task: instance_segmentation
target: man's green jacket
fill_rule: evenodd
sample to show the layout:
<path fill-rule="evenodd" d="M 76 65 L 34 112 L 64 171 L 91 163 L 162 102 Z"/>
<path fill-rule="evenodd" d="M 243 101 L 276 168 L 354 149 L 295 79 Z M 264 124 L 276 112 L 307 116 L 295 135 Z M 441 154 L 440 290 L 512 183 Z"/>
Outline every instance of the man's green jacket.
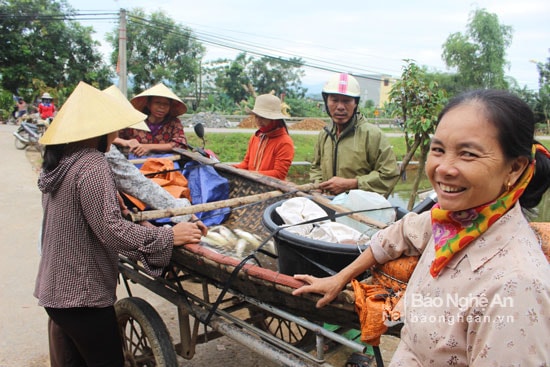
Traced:
<path fill-rule="evenodd" d="M 376 126 L 367 122 L 366 118 L 362 114 L 357 113 L 338 137 L 336 135 L 336 125 L 332 122 L 319 133 L 314 156 L 310 170 L 310 181 L 317 183 L 325 181 L 335 176 L 346 178 L 358 178 L 358 189 L 376 192 L 384 195 L 398 178 L 399 172 L 396 157 L 391 146 L 382 131 Z"/>

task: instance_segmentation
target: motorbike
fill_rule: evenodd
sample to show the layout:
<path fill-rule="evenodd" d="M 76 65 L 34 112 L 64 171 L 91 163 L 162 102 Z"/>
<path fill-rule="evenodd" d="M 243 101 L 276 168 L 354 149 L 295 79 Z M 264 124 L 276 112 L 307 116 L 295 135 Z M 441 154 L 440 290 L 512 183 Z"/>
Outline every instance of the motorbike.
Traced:
<path fill-rule="evenodd" d="M 23 150 L 30 146 L 34 147 L 34 148 L 40 152 L 41 156 L 43 156 L 45 150 L 44 146 L 39 143 L 39 140 L 47 129 L 48 125 L 48 121 L 40 121 L 36 122 L 22 121 L 20 124 L 18 129 L 13 134 L 15 137 L 15 148 L 19 150 Z"/>

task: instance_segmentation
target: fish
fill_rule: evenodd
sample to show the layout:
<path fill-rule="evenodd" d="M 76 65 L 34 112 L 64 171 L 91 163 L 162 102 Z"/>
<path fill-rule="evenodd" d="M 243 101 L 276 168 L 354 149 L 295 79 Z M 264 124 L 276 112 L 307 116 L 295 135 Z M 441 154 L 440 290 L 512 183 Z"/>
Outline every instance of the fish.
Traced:
<path fill-rule="evenodd" d="M 227 239 L 220 234 L 216 232 L 207 231 L 209 232 L 206 235 L 201 237 L 201 241 L 203 241 L 211 245 L 227 248 L 225 247 L 228 247 L 228 243 Z"/>
<path fill-rule="evenodd" d="M 231 246 L 235 246 L 238 239 L 238 236 L 230 229 L 222 225 L 218 225 L 213 227 L 209 228 L 209 232 L 216 232 L 223 236 Z"/>
<path fill-rule="evenodd" d="M 260 236 L 251 233 L 241 229 L 237 228 L 233 230 L 223 225 L 218 225 L 209 228 L 207 235 L 202 237 L 201 240 L 212 247 L 216 247 L 222 249 L 223 252 L 229 251 L 241 259 L 244 255 L 256 250 L 262 245 L 263 241 Z M 277 253 L 274 242 L 271 238 L 270 240 L 266 242 L 262 248 L 265 251 L 276 255 Z"/>
<path fill-rule="evenodd" d="M 240 238 L 245 240 L 249 243 L 256 249 L 260 246 L 261 242 L 261 240 L 259 240 L 253 235 L 252 234 L 241 229 L 235 228 L 237 229 L 234 229 L 235 234 Z"/>
<path fill-rule="evenodd" d="M 236 243 L 235 248 L 235 253 L 237 256 L 238 257 L 242 257 L 244 252 L 246 249 L 248 245 L 248 243 L 245 239 L 241 238 L 239 238 Z"/>
<path fill-rule="evenodd" d="M 235 234 L 236 234 L 242 239 L 246 240 L 250 245 L 252 250 L 256 250 L 262 245 L 263 241 L 260 236 L 248 232 L 241 229 L 234 229 Z M 262 249 L 268 252 L 276 255 L 277 253 L 274 242 L 271 238 L 263 245 Z"/>
<path fill-rule="evenodd" d="M 274 241 L 270 239 L 271 240 L 267 241 L 263 248 L 266 251 L 272 254 L 277 255 L 277 252 L 276 247 Z"/>

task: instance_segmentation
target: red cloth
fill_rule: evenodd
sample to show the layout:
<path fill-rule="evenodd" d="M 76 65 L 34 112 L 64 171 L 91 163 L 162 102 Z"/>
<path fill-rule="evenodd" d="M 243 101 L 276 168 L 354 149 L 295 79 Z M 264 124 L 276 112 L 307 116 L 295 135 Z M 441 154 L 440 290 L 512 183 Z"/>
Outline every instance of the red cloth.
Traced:
<path fill-rule="evenodd" d="M 171 143 L 176 148 L 187 148 L 187 141 L 184 132 L 183 126 L 180 120 L 174 117 L 174 118 L 164 123 L 155 134 L 141 130 L 129 128 L 119 131 L 119 137 L 126 140 L 135 139 L 142 144 L 156 144 Z"/>
<path fill-rule="evenodd" d="M 267 133 L 257 132 L 250 138 L 248 148 L 243 161 L 241 163 L 234 165 L 234 167 L 257 172 L 261 174 L 284 180 L 286 177 L 294 156 L 294 143 L 285 128 L 282 127 Z"/>
<path fill-rule="evenodd" d="M 55 107 L 53 103 L 45 104 L 41 103 L 38 105 L 38 109 L 41 119 L 46 119 L 50 117 L 53 117 L 55 111 Z"/>

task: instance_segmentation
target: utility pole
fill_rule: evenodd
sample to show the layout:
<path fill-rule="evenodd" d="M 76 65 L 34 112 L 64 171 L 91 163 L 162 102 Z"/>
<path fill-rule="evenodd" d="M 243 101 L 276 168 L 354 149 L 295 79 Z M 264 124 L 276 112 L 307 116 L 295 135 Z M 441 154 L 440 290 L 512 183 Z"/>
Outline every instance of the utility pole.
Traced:
<path fill-rule="evenodd" d="M 127 42 L 126 33 L 126 9 L 120 9 L 119 32 L 119 42 L 118 65 L 119 84 L 118 86 L 123 95 L 127 97 L 127 63 L 126 46 Z"/>

